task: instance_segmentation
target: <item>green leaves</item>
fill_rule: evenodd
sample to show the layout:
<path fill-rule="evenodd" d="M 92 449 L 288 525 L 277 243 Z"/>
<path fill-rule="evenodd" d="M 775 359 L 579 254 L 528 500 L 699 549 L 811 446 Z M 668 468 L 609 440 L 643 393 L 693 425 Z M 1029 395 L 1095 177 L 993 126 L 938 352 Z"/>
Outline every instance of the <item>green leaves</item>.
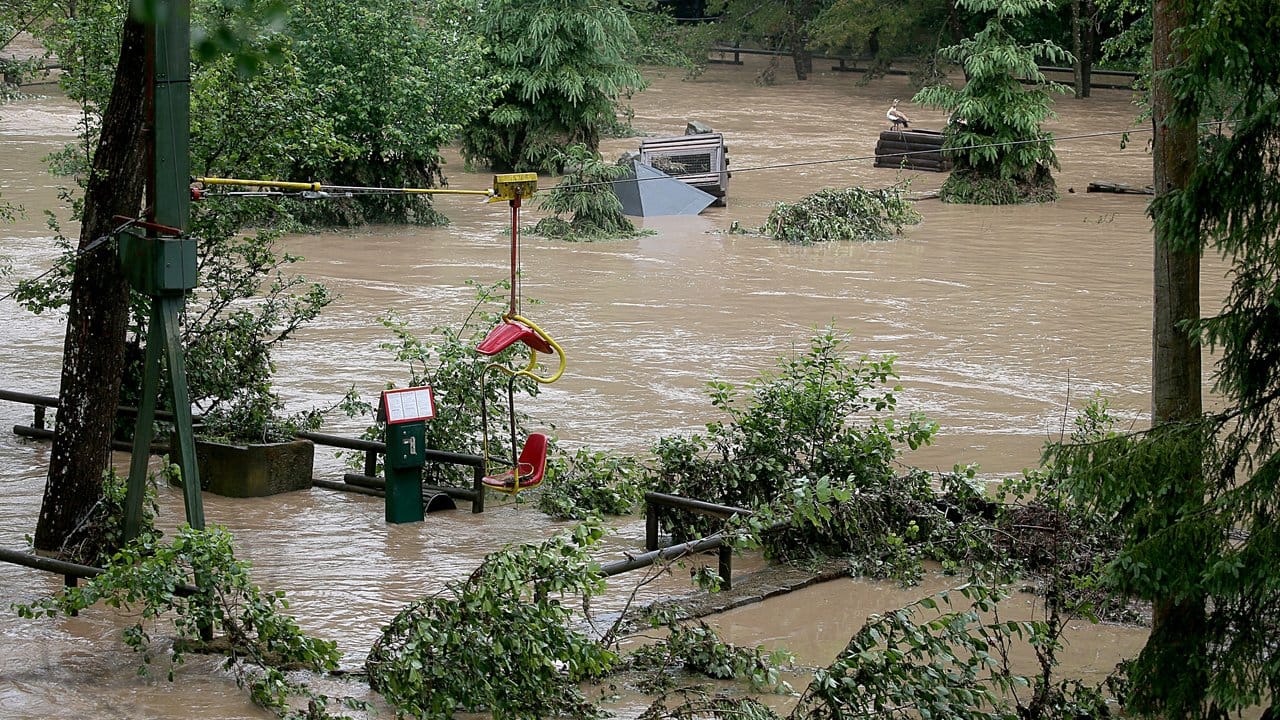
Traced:
<path fill-rule="evenodd" d="M 657 642 L 641 646 L 627 658 L 626 668 L 645 672 L 646 676 L 641 682 L 641 689 L 647 692 L 668 691 L 675 685 L 675 678 L 670 674 L 674 670 L 681 669 L 719 680 L 735 680 L 747 683 L 752 690 L 779 693 L 791 693 L 791 686 L 781 678 L 780 671 L 794 660 L 784 649 L 767 654 L 762 648 L 743 648 L 723 641 L 714 629 L 702 622 L 682 624 L 672 619 L 663 623 L 668 635 Z"/>
<path fill-rule="evenodd" d="M 611 182 L 627 175 L 627 167 L 604 162 L 597 153 L 583 145 L 573 145 L 562 153 L 557 152 L 555 163 L 566 170 L 559 183 L 540 195 L 538 207 L 558 214 L 545 218 L 532 228 L 532 232 L 569 241 L 588 241 L 625 238 L 644 234 L 624 215 L 621 202 L 613 191 Z M 572 219 L 567 223 L 557 216 L 564 213 L 572 213 Z"/>
<path fill-rule="evenodd" d="M 1051 641 L 1050 628 L 1046 623 L 1006 621 L 1000 618 L 999 603 L 1006 593 L 975 579 L 965 586 L 928 597 L 898 610 L 872 616 L 830 666 L 818 671 L 791 717 L 813 720 L 871 716 L 883 718 L 953 718 L 963 720 L 1012 720 L 1016 718 L 1077 717 L 1108 717 L 1104 703 L 1077 703 L 1076 696 L 1094 697 L 1059 685 L 1028 703 L 1016 694 L 1032 684 L 1028 679 L 1010 671 L 1010 657 L 1018 644 L 1034 647 Z"/>
<path fill-rule="evenodd" d="M 821 242 L 846 240 L 857 241 L 882 241 L 894 239 L 900 235 L 904 225 L 918 224 L 922 218 L 905 196 L 907 185 L 900 184 L 885 188 L 869 190 L 855 187 L 840 190 L 825 189 L 808 196 L 793 204 L 778 203 L 770 213 L 762 229 L 771 234 L 774 239 L 784 242 L 805 245 Z"/>
<path fill-rule="evenodd" d="M 496 113 L 486 114 L 462 130 L 463 153 L 469 162 L 483 161 L 496 170 L 558 172 L 563 166 L 562 149 L 578 143 L 595 152 L 602 130 L 614 124 L 616 105 L 621 97 L 644 86 L 644 80 L 629 58 L 638 39 L 622 6 L 615 0 L 497 0 L 487 3 L 479 21 L 488 46 L 489 73 L 503 78 L 507 84 Z"/>
<path fill-rule="evenodd" d="M 582 695 L 577 684 L 584 679 L 598 677 L 615 665 L 616 655 L 578 630 L 568 607 L 585 603 L 604 589 L 604 580 L 587 551 L 604 533 L 598 524 L 584 524 L 541 543 L 507 547 L 490 555 L 467 581 L 449 584 L 446 597 L 425 598 L 407 607 L 392 620 L 370 652 L 366 665 L 371 685 L 403 714 L 424 718 L 448 718 L 458 711 L 488 711 L 497 719 L 532 719 L 562 714 L 591 718 L 599 713 Z"/>
<path fill-rule="evenodd" d="M 948 111 L 954 120 L 947 128 L 944 148 L 955 160 L 955 169 L 940 191 L 943 201 L 994 205 L 1057 199 L 1049 169 L 1058 168 L 1052 137 L 1040 128 L 1045 120 L 1052 118 L 1050 92 L 1065 92 L 1067 88 L 1047 81 L 1037 68 L 1038 63 L 1067 63 L 1071 55 L 1048 40 L 1027 45 L 1016 38 L 1024 19 L 1035 13 L 1048 10 L 1051 4 L 1043 0 L 966 0 L 958 4 L 972 11 L 992 13 L 984 27 L 972 36 L 940 51 L 941 56 L 964 66 L 966 83 L 958 89 L 942 83 L 924 87 L 912 101 Z M 1023 78 L 1031 82 L 1030 88 L 1022 86 Z"/>
<path fill-rule="evenodd" d="M 227 638 L 225 667 L 234 671 L 238 683 L 250 685 L 252 699 L 281 715 L 287 712 L 289 697 L 298 693 L 310 700 L 322 699 L 303 686 L 285 680 L 279 668 L 288 667 L 322 671 L 336 669 L 340 655 L 335 643 L 306 636 L 292 617 L 284 613 L 288 604 L 282 592 L 265 592 L 251 582 L 248 563 L 234 559 L 231 534 L 217 527 L 202 531 L 182 527 L 169 545 L 161 542 L 157 535 L 144 535 L 120 551 L 106 567 L 104 573 L 88 580 L 81 587 L 64 589 L 57 595 L 13 607 L 23 617 L 70 615 L 85 611 L 100 603 L 137 614 L 138 620 L 122 632 L 125 643 L 143 656 L 139 674 L 149 674 L 153 628 L 169 623 L 176 636 L 169 650 L 168 676 L 171 682 L 188 649 L 202 645 L 206 631 L 221 630 Z"/>
<path fill-rule="evenodd" d="M 584 520 L 593 515 L 626 515 L 634 511 L 642 499 L 646 484 L 644 468 L 635 457 L 613 455 L 606 452 L 580 448 L 572 454 L 557 453 L 549 460 L 545 481 L 538 495 L 538 509 L 558 519 Z"/>
<path fill-rule="evenodd" d="M 917 415 L 891 422 L 898 398 L 892 359 L 861 358 L 851 362 L 842 357 L 848 342 L 831 327 L 815 333 L 806 352 L 779 360 L 777 369 L 749 383 L 740 400 L 737 388 L 720 380 L 708 385 L 713 406 L 725 413 L 725 421 L 708 424 L 706 434 L 663 437 L 657 444 L 656 490 L 742 507 L 761 509 L 795 482 L 821 482 L 821 478 L 867 486 L 889 482 L 894 476 L 894 463 L 903 444 L 928 444 L 938 426 Z M 679 540 L 705 535 L 714 529 L 709 520 L 663 508 L 662 521 Z"/>

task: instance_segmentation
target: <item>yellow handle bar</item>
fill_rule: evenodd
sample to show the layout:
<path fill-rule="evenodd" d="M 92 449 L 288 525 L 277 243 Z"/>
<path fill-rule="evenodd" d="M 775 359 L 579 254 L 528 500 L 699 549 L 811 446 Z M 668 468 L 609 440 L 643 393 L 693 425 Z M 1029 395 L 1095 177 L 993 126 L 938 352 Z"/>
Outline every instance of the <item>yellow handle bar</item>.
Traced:
<path fill-rule="evenodd" d="M 554 349 L 559 359 L 559 364 L 557 370 L 549 376 L 541 376 L 532 371 L 538 365 L 537 350 L 530 348 L 530 361 L 523 369 L 513 370 L 499 364 L 490 364 L 488 368 L 496 368 L 513 377 L 525 376 L 544 384 L 553 383 L 562 376 L 566 368 L 567 360 L 562 347 L 535 323 L 517 314 L 508 314 L 504 316 L 504 320 L 513 320 L 525 325 L 546 342 Z"/>

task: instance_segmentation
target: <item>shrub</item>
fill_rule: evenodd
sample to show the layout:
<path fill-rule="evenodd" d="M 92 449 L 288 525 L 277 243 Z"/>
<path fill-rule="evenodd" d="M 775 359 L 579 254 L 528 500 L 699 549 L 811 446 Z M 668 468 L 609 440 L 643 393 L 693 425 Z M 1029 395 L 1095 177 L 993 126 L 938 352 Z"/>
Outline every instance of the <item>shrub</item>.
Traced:
<path fill-rule="evenodd" d="M 644 468 L 636 458 L 580 448 L 571 455 L 558 453 L 549 460 L 545 479 L 538 497 L 538 506 L 541 511 L 559 519 L 572 520 L 584 520 L 593 514 L 626 515 L 633 512 L 642 499 L 645 486 Z"/>
<path fill-rule="evenodd" d="M 366 663 L 370 684 L 403 714 L 421 718 L 450 718 L 458 711 L 488 711 L 497 720 L 542 718 L 562 714 L 585 718 L 597 714 L 578 688 L 579 681 L 603 674 L 617 662 L 615 654 L 574 627 L 568 597 L 584 605 L 604 588 L 605 581 L 587 549 L 603 535 L 598 524 L 585 524 L 541 543 L 507 547 L 490 555 L 467 580 L 448 584 L 447 597 L 427 597 L 406 607 L 388 625 L 369 653 Z"/>
<path fill-rule="evenodd" d="M 872 477 L 869 481 L 850 476 L 843 478 L 796 479 L 772 502 L 742 524 L 748 529 L 746 543 L 760 546 L 769 558 L 787 562 L 805 562 L 831 558 L 849 558 L 853 573 L 875 577 L 892 577 L 906 583 L 916 581 L 923 571 L 922 560 L 942 561 L 946 567 L 957 567 L 962 563 L 995 559 L 989 548 L 993 504 L 984 498 L 971 466 L 938 476 L 916 469 L 897 475 Z"/>
<path fill-rule="evenodd" d="M 904 445 L 913 448 L 929 443 L 938 426 L 915 412 L 904 419 L 894 417 L 900 386 L 888 384 L 897 377 L 891 357 L 877 361 L 865 356 L 852 363 L 841 357 L 848 343 L 830 327 L 814 335 L 806 352 L 780 360 L 777 371 L 764 374 L 746 385 L 748 399 L 740 404 L 736 387 L 724 381 L 710 383 L 711 405 L 727 414 L 726 420 L 709 423 L 705 434 L 661 437 L 656 446 L 655 490 L 746 508 L 762 507 L 798 478 L 846 478 L 862 486 L 893 479 L 893 464 Z M 708 519 L 664 508 L 659 517 L 677 539 L 687 539 L 714 529 Z"/>
<path fill-rule="evenodd" d="M 775 240 L 802 245 L 840 240 L 871 241 L 890 240 L 900 235 L 903 226 L 918 224 L 922 218 L 910 201 L 905 198 L 906 186 L 901 184 L 879 189 L 871 190 L 855 187 L 843 189 L 825 189 L 803 198 L 794 204 L 778 203 L 770 213 L 762 230 L 772 235 Z"/>
<path fill-rule="evenodd" d="M 140 619 L 124 630 L 124 642 L 144 656 L 138 672 L 146 673 L 150 665 L 153 624 L 170 622 L 177 638 L 169 647 L 169 680 L 173 681 L 176 666 L 181 664 L 188 648 L 205 646 L 204 637 L 208 631 L 220 628 L 226 635 L 226 668 L 235 671 L 237 682 L 248 686 L 255 702 L 283 716 L 288 710 L 291 696 L 299 695 L 322 708 L 327 700 L 285 677 L 283 669 L 335 670 L 340 656 L 335 643 L 306 636 L 293 618 L 283 612 L 289 605 L 282 592 L 265 592 L 251 582 L 248 563 L 234 558 L 231 535 L 222 527 L 199 531 L 183 526 L 169 545 L 159 542 L 157 535 L 147 534 L 135 539 L 114 557 L 103 572 L 79 587 L 67 588 L 53 596 L 14 607 L 22 617 L 74 615 L 101 602 L 114 608 L 138 609 Z M 185 592 L 183 586 L 194 581 L 199 592 Z"/>
<path fill-rule="evenodd" d="M 482 384 L 481 379 L 487 365 L 493 362 L 510 362 L 519 349 L 513 347 L 492 358 L 480 357 L 475 348 L 492 326 L 499 322 L 506 282 L 486 285 L 468 281 L 475 293 L 475 303 L 461 324 L 433 326 L 427 337 L 420 337 L 411 332 L 405 319 L 391 315 L 380 321 L 395 337 L 381 346 L 409 367 L 405 387 L 431 385 L 436 403 L 436 416 L 426 426 L 426 447 L 460 453 L 483 454 L 482 405 L 488 408 L 488 454 L 497 459 L 510 458 L 511 450 L 506 408 L 508 401 L 505 382 L 492 378 Z M 470 486 L 470 471 L 458 466 L 430 462 L 424 468 L 424 479 L 428 484 Z M 374 408 L 353 392 L 345 405 L 348 416 L 371 416 Z M 532 379 L 521 377 L 514 380 L 514 394 L 535 397 L 541 389 Z M 382 440 L 384 431 L 379 423 L 366 429 L 361 436 L 367 439 Z M 517 435 L 525 435 L 528 416 L 516 410 Z M 363 467 L 363 453 L 356 453 L 351 460 L 354 467 Z"/>
<path fill-rule="evenodd" d="M 587 241 L 624 238 L 644 234 L 624 215 L 621 202 L 613 191 L 611 182 L 627 175 L 627 167 L 604 162 L 598 154 L 581 145 L 574 145 L 561 155 L 559 164 L 567 168 L 558 185 L 549 189 L 539 201 L 539 207 L 557 214 L 543 219 L 532 228 L 533 233 L 568 241 Z M 571 219 L 566 222 L 558 214 L 571 213 Z"/>
<path fill-rule="evenodd" d="M 664 625 L 669 634 L 657 643 L 643 646 L 630 655 L 627 662 L 628 668 L 649 673 L 648 678 L 642 683 L 646 692 L 671 689 L 674 680 L 669 672 L 676 668 L 700 674 L 713 679 L 746 681 L 754 691 L 790 692 L 791 686 L 779 677 L 780 665 L 792 662 L 794 658 L 783 649 L 766 654 L 761 648 L 743 648 L 723 641 L 714 629 L 702 622 L 683 624 L 669 619 Z"/>

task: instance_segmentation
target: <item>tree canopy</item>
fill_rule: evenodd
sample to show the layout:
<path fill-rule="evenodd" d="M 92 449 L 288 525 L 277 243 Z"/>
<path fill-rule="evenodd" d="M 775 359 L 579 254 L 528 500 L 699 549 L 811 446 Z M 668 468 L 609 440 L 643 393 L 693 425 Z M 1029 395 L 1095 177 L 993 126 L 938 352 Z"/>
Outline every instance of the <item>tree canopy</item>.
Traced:
<path fill-rule="evenodd" d="M 1049 82 L 1039 68 L 1038 61 L 1064 62 L 1071 56 L 1049 40 L 1024 45 L 1013 34 L 1026 17 L 1051 7 L 1049 0 L 960 0 L 959 4 L 970 11 L 988 13 L 987 23 L 976 34 L 940 51 L 943 57 L 964 67 L 966 82 L 959 88 L 943 83 L 925 87 L 915 96 L 914 102 L 948 111 L 952 118 L 943 147 L 955 160 L 955 168 L 940 192 L 944 201 L 986 204 L 1002 204 L 1053 199 L 1056 195 L 1050 169 L 1058 166 L 1051 135 L 1042 129 L 1042 123 L 1052 116 L 1050 92 L 1065 92 L 1065 88 Z M 1033 85 L 1024 88 L 1020 78 L 1028 78 Z"/>
<path fill-rule="evenodd" d="M 491 0 L 477 20 L 488 46 L 486 58 L 489 73 L 505 82 L 505 90 L 493 108 L 462 130 L 462 152 L 471 161 L 486 163 L 496 170 L 556 172 L 561 169 L 564 148 L 578 143 L 596 152 L 602 132 L 616 124 L 617 101 L 646 84 L 630 58 L 639 40 L 622 5 L 615 0 L 601 2 L 586 0 Z"/>

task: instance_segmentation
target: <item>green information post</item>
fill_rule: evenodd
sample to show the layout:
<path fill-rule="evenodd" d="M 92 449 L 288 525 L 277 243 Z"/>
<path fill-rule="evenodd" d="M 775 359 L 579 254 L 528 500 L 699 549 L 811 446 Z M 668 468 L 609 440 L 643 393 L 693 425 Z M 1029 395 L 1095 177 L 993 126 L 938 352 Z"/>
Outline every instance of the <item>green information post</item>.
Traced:
<path fill-rule="evenodd" d="M 434 399 L 430 386 L 383 391 L 379 408 L 378 419 L 386 423 L 385 437 L 386 449 L 384 460 L 385 476 L 385 522 L 396 524 L 423 521 L 424 515 L 422 468 L 426 459 L 425 421 L 434 417 Z"/>

